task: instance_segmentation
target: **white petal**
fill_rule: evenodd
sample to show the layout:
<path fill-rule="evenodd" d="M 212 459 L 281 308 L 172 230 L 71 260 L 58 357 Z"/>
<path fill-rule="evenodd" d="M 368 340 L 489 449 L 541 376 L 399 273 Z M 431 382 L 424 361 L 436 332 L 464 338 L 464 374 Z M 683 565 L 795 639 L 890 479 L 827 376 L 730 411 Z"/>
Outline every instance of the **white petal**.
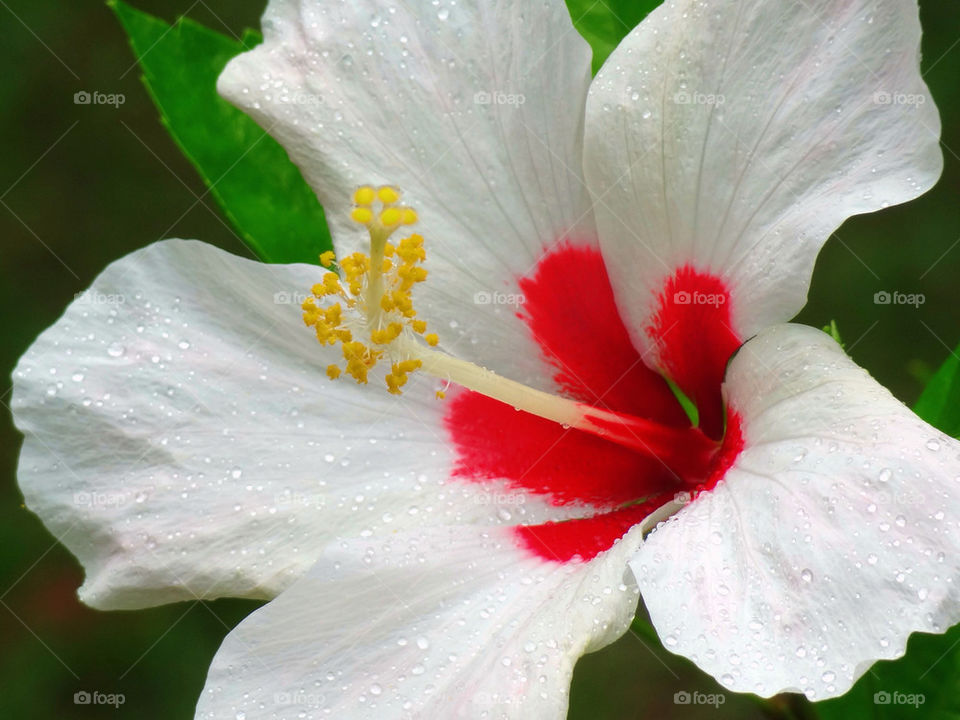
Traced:
<path fill-rule="evenodd" d="M 746 344 L 731 363 L 725 388 L 729 404 L 742 418 L 745 448 L 716 489 L 703 495 L 652 534 L 631 563 L 653 621 L 670 649 L 689 657 L 731 689 L 767 695 L 793 689 L 818 699 L 844 694 L 875 660 L 901 656 L 911 631 L 941 632 L 960 619 L 960 445 L 921 421 L 851 361 L 829 336 L 811 328 L 788 325 L 771 328 Z"/>
<path fill-rule="evenodd" d="M 918 59 L 921 31 L 916 3 L 909 0 L 805 0 L 797 3 L 762 0 L 668 0 L 634 30 L 608 59 L 592 85 L 587 104 L 585 174 L 597 201 L 596 218 L 611 279 L 639 347 L 650 345 L 646 332 L 666 278 L 685 265 L 717 275 L 730 290 L 733 328 L 743 339 L 771 324 L 788 320 L 804 305 L 816 255 L 827 238 L 847 217 L 910 200 L 933 186 L 943 166 L 939 146 L 940 122 L 933 99 L 919 74 Z"/>
<path fill-rule="evenodd" d="M 372 381 L 368 387 L 326 379 L 324 367 L 338 359 L 333 348 L 322 348 L 302 322 L 298 299 L 324 271 L 308 265 L 267 265 L 242 259 L 200 243 L 170 241 L 153 245 L 111 265 L 23 357 L 14 374 L 14 418 L 25 437 L 18 475 L 27 504 L 80 560 L 88 573 L 80 598 L 99 608 L 128 608 L 199 597 L 238 596 L 270 598 L 313 565 L 321 548 L 333 537 L 438 523 L 499 522 L 497 508 L 488 495 L 504 489 L 449 481 L 453 459 L 441 418 L 443 404 L 432 399 L 431 382 L 424 377 L 398 400 Z M 512 522 L 543 521 L 542 503 L 531 497 L 512 508 Z"/>
<path fill-rule="evenodd" d="M 565 718 L 572 668 L 580 655 L 609 643 L 626 631 L 636 609 L 637 593 L 632 581 L 625 585 L 626 560 L 639 542 L 639 528 L 632 531 L 614 547 L 587 563 L 549 563 L 520 550 L 504 529 L 447 529 L 346 543 L 331 551 L 304 577 L 274 601 L 253 614 L 229 634 L 213 662 L 197 712 L 198 720 L 281 718 L 345 717 L 384 720 L 391 718 Z"/>
<path fill-rule="evenodd" d="M 431 280 L 418 288 L 417 304 L 445 341 L 485 366 L 509 370 L 515 379 L 543 384 L 544 374 L 537 352 L 508 298 L 484 303 L 496 293 L 516 293 L 516 276 L 528 272 L 545 247 L 566 234 L 596 242 L 587 192 L 581 176 L 583 108 L 590 77 L 590 49 L 574 29 L 562 0 L 525 0 L 507 3 L 465 2 L 446 7 L 419 1 L 388 8 L 376 0 L 324 3 L 303 0 L 271 0 L 263 20 L 265 44 L 231 61 L 218 82 L 222 94 L 246 111 L 281 142 L 321 198 L 339 253 L 355 250 L 367 241 L 365 233 L 347 220 L 354 187 L 366 183 L 394 184 L 404 191 L 404 200 L 419 210 Z"/>

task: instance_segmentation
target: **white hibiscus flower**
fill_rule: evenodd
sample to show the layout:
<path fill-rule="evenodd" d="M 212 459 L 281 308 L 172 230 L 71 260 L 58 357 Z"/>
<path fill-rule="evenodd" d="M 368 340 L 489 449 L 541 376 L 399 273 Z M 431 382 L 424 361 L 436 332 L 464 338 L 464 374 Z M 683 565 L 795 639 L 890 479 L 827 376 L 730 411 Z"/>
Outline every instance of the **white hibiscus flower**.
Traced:
<path fill-rule="evenodd" d="M 14 418 L 25 435 L 19 477 L 28 504 L 85 565 L 82 600 L 104 610 L 225 596 L 272 599 L 230 633 L 214 661 L 197 713 L 200 718 L 370 717 L 561 717 L 576 659 L 618 638 L 630 625 L 640 591 L 665 646 L 692 659 L 729 689 L 768 695 L 792 689 L 820 699 L 841 694 L 877 659 L 900 656 L 911 631 L 941 631 L 958 620 L 960 445 L 920 421 L 848 359 L 827 334 L 785 322 L 803 306 L 816 253 L 844 218 L 915 198 L 935 183 L 941 168 L 935 107 L 883 102 L 885 93 L 926 94 L 917 63 L 920 29 L 915 4 L 901 0 L 668 0 L 625 39 L 591 83 L 589 51 L 560 0 L 470 0 L 453 5 L 272 0 L 264 18 L 265 43 L 229 63 L 219 87 L 282 142 L 326 207 L 343 275 L 327 281 L 317 265 L 260 265 L 195 242 L 163 241 L 112 264 L 91 291 L 125 298 L 122 304 L 77 303 L 29 349 L 15 372 Z M 664 377 L 677 384 L 697 405 L 699 424 L 693 427 Z M 305 306 L 308 331 L 290 294 L 327 282 Z M 416 220 L 419 234 L 406 241 L 398 229 Z M 329 316 L 329 290 L 342 307 Z"/>

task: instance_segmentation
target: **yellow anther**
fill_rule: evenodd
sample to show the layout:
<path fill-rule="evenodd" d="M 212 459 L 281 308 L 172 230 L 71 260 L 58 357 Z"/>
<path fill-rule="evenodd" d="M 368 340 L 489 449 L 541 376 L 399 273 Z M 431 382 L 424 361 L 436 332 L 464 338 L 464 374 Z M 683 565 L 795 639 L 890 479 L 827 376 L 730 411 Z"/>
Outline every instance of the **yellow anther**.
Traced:
<path fill-rule="evenodd" d="M 445 392 L 439 390 L 435 392 L 436 399 L 441 400 L 445 398 L 446 396 Z"/>
<path fill-rule="evenodd" d="M 354 192 L 353 201 L 356 205 L 368 205 L 372 204 L 376 197 L 376 192 L 372 186 L 361 186 Z"/>
<path fill-rule="evenodd" d="M 385 379 L 388 387 L 388 391 L 392 394 L 398 395 L 402 394 L 400 388 L 406 381 L 406 377 L 402 376 L 396 376 L 392 374 L 388 374 Z"/>
<path fill-rule="evenodd" d="M 329 307 L 324 310 L 324 320 L 332 326 L 337 327 L 342 323 L 342 306 L 338 303 Z"/>
<path fill-rule="evenodd" d="M 350 216 L 352 220 L 360 224 L 366 225 L 373 221 L 373 212 L 367 207 L 356 207 L 351 212 Z"/>
<path fill-rule="evenodd" d="M 371 331 L 371 338 L 374 343 L 379 344 L 388 344 L 392 342 L 400 335 L 403 329 L 403 325 L 398 322 L 393 322 L 383 329 L 376 329 Z"/>
<path fill-rule="evenodd" d="M 422 361 L 414 359 L 416 360 L 404 360 L 394 366 L 399 372 L 404 374 L 412 372 L 418 369 L 422 366 Z"/>
<path fill-rule="evenodd" d="M 380 212 L 380 223 L 386 227 L 392 227 L 397 225 L 401 222 L 403 215 L 402 211 L 396 208 L 389 207 Z"/>
<path fill-rule="evenodd" d="M 317 284 L 313 286 L 312 291 L 315 296 L 320 297 L 342 293 L 342 288 L 338 274 L 334 272 L 329 272 L 324 276 L 322 284 Z"/>
<path fill-rule="evenodd" d="M 377 196 L 380 201 L 385 204 L 393 204 L 399 201 L 400 197 L 400 193 L 395 188 L 388 186 L 382 186 L 377 191 Z"/>
<path fill-rule="evenodd" d="M 332 250 L 320 254 L 320 264 L 330 270 L 312 289 L 313 296 L 305 300 L 302 305 L 304 323 L 314 329 L 318 342 L 324 345 L 340 345 L 344 362 L 327 366 L 326 373 L 329 378 L 336 379 L 346 375 L 363 384 L 367 383 L 369 372 L 384 355 L 391 358 L 391 367 L 385 378 L 388 390 L 397 395 L 408 381 L 408 375 L 422 366 L 414 345 L 409 345 L 418 334 L 428 345 L 438 345 L 439 339 L 435 333 L 426 334 L 427 322 L 416 318 L 412 297 L 412 288 L 427 279 L 427 270 L 421 266 L 426 257 L 423 238 L 415 233 L 393 244 L 387 241 L 399 225 L 410 225 L 419 221 L 415 210 L 400 204 L 402 194 L 392 186 L 375 187 L 367 185 L 357 188 L 353 195 L 355 206 L 349 213 L 353 220 L 368 227 L 370 238 L 370 253 L 355 252 L 345 257 L 337 258 Z M 338 298 L 337 302 L 320 302 Z"/>

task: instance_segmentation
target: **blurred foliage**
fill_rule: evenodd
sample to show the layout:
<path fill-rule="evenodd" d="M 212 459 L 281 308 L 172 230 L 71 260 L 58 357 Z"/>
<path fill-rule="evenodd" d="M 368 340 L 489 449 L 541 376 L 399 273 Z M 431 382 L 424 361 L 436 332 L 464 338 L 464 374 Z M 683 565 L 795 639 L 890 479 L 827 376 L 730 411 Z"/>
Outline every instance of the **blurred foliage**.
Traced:
<path fill-rule="evenodd" d="M 960 354 L 960 347 L 958 347 L 929 381 L 913 409 L 918 415 L 952 437 L 960 437 Z"/>
<path fill-rule="evenodd" d="M 193 163 L 222 209 L 258 257 L 271 263 L 316 262 L 320 253 L 332 248 L 323 212 L 316 197 L 280 145 L 246 115 L 220 98 L 216 91 L 216 80 L 229 58 L 260 43 L 259 34 L 246 31 L 238 41 L 185 18 L 172 26 L 118 0 L 111 3 L 129 39 L 142 71 L 146 87 L 161 114 L 161 120 L 188 159 Z"/>
<path fill-rule="evenodd" d="M 5 40 L 0 52 L 5 67 L 23 69 L 0 76 L 0 123 L 6 143 L 0 174 L 0 305 L 5 341 L 1 349 L 3 413 L 0 447 L 0 643 L 0 717 L 190 719 L 210 661 L 224 634 L 257 605 L 240 601 L 182 604 L 132 613 L 100 613 L 78 604 L 74 594 L 83 574 L 75 561 L 22 505 L 14 474 L 19 440 L 10 423 L 8 373 L 27 346 L 111 260 L 158 239 L 175 236 L 200 238 L 241 255 L 302 240 L 315 252 L 326 242 L 320 209 L 270 138 L 234 168 L 237 143 L 255 141 L 263 132 L 213 95 L 210 82 L 229 55 L 250 44 L 264 0 L 136 0 L 137 8 L 170 21 L 184 11 L 193 19 L 169 31 L 121 5 L 116 6 L 145 65 L 139 69 L 111 12 L 98 0 L 51 3 L 4 0 Z M 943 116 L 946 168 L 939 186 L 918 201 L 848 221 L 820 254 L 809 303 L 798 320 L 819 327 L 835 318 L 851 355 L 903 399 L 911 402 L 960 338 L 960 313 L 955 278 L 960 270 L 960 221 L 956 201 L 960 168 L 960 89 L 955 6 L 927 0 L 921 3 L 924 28 L 924 73 Z M 572 693 L 571 718 L 756 718 L 776 711 L 751 697 L 727 695 L 722 706 L 677 706 L 672 699 L 676 692 L 719 693 L 717 682 L 659 645 L 655 637 L 638 630 L 577 664 Z M 914 636 L 906 659 L 876 665 L 847 698 L 817 706 L 824 718 L 960 717 L 954 701 L 936 688 L 956 688 L 960 667 L 956 629 L 946 636 Z M 568 0 L 575 25 L 594 47 L 594 69 L 654 4 L 649 0 Z M 912 692 L 932 693 L 922 708 L 896 707 L 900 715 L 886 715 L 873 701 L 874 692 Z M 73 694 L 83 690 L 125 694 L 125 703 L 119 709 L 74 705 Z M 919 307 L 873 304 L 873 294 L 881 290 L 923 294 L 927 301 Z M 124 93 L 126 101 L 118 107 L 73 104 L 74 92 Z M 169 64 L 176 53 L 192 53 L 195 75 L 178 77 Z M 215 108 L 209 117 L 190 117 L 189 104 L 203 101 Z M 212 194 L 228 208 L 225 219 L 203 181 L 217 181 Z M 951 379 L 938 373 L 936 381 L 955 394 Z M 247 193 L 258 174 L 261 193 Z M 163 110 L 158 124 L 150 94 Z M 165 134 L 164 122 L 189 160 Z M 939 411 L 955 410 L 957 403 L 945 402 Z M 779 716 L 791 717 L 787 699 Z M 148 93 L 139 82 L 144 71 Z"/>

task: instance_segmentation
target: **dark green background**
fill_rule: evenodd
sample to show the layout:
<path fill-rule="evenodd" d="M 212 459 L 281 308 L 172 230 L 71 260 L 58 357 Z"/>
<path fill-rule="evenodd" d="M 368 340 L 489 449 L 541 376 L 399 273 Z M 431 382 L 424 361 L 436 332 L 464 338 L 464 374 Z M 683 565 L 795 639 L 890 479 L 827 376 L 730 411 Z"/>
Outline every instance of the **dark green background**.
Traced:
<path fill-rule="evenodd" d="M 14 478 L 20 440 L 9 419 L 9 372 L 27 346 L 110 261 L 158 239 L 177 236 L 203 239 L 239 254 L 248 253 L 158 121 L 122 32 L 110 11 L 98 0 L 0 0 L 0 138 L 0 337 L 0 571 L 0 718 L 190 718 L 208 665 L 223 635 L 256 605 L 231 601 L 177 605 L 130 613 L 98 613 L 78 604 L 74 594 L 83 574 L 75 561 L 23 506 Z M 817 265 L 810 303 L 799 320 L 819 326 L 835 318 L 851 355 L 909 404 L 960 337 L 960 213 L 957 200 L 960 153 L 960 11 L 953 1 L 921 2 L 924 29 L 924 72 L 944 121 L 945 174 L 934 191 L 913 203 L 849 221 L 827 245 Z M 629 634 L 614 646 L 583 661 L 574 680 L 572 718 L 747 718 L 757 714 L 752 701 L 730 696 L 722 709 L 678 707 L 672 701 L 676 690 L 714 692 L 713 682 L 648 639 Z M 134 0 L 134 5 L 170 20 L 183 13 L 227 35 L 238 36 L 245 27 L 257 27 L 264 0 Z M 125 694 L 126 704 L 120 709 L 74 706 L 73 693 L 82 689 Z M 873 294 L 879 290 L 924 293 L 927 302 L 919 308 L 873 305 Z M 126 95 L 123 107 L 73 105 L 73 94 L 81 89 Z M 606 12 L 602 3 L 571 2 L 593 13 Z"/>

